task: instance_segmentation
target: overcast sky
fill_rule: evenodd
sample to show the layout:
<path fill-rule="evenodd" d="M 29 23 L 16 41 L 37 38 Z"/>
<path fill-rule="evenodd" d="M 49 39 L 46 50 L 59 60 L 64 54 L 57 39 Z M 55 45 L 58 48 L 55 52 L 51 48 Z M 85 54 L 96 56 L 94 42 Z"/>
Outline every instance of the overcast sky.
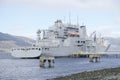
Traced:
<path fill-rule="evenodd" d="M 55 20 L 60 19 L 64 21 L 66 24 L 68 21 L 69 13 L 71 13 L 71 23 L 76 24 L 77 22 L 77 16 L 79 16 L 79 23 L 81 26 L 83 22 L 85 24 L 87 28 L 88 34 L 96 30 L 97 32 L 102 34 L 103 36 L 112 37 L 120 37 L 120 0 L 0 0 L 0 32 L 7 33 L 20 36 L 24 36 L 34 38 L 36 38 L 36 31 L 39 29 L 46 29 L 50 26 L 54 24 Z"/>

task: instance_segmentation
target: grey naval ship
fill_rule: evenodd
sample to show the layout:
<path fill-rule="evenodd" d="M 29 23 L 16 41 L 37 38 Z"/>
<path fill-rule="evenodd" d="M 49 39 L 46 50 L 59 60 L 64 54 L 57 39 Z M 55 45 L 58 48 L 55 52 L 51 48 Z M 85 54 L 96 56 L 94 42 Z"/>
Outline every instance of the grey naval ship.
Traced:
<path fill-rule="evenodd" d="M 86 27 L 85 25 L 81 25 L 81 26 L 78 24 L 74 25 L 70 23 L 64 23 L 60 20 L 57 20 L 52 26 L 45 30 L 40 30 L 40 28 L 37 32 L 37 38 L 36 42 L 34 46 L 37 47 L 41 47 L 41 55 L 46 55 L 58 57 L 62 57 L 69 56 L 76 53 L 80 53 L 81 55 L 84 54 L 88 53 L 103 52 L 107 51 L 107 49 L 108 49 L 110 45 L 108 41 L 106 41 L 103 37 L 99 36 L 101 37 L 96 37 L 96 31 L 95 31 L 88 36 L 86 31 Z"/>

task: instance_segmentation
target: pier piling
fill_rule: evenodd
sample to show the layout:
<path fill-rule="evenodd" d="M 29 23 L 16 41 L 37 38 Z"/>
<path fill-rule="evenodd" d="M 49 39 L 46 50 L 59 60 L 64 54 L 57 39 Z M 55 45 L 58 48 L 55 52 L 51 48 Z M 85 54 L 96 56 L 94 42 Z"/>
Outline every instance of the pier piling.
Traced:
<path fill-rule="evenodd" d="M 96 61 L 94 62 L 99 62 L 100 60 L 100 55 L 98 54 L 91 54 L 90 56 L 89 54 L 89 58 L 90 60 L 88 61 L 93 62 Z"/>
<path fill-rule="evenodd" d="M 52 56 L 40 56 L 39 61 L 40 59 L 40 67 L 45 67 L 45 63 L 48 62 L 48 67 L 54 67 L 54 62 L 55 58 Z"/>

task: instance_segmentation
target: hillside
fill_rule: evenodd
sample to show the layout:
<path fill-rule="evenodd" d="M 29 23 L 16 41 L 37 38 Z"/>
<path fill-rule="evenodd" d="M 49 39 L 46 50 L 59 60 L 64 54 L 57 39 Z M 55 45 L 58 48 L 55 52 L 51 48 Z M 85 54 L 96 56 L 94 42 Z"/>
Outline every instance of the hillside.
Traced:
<path fill-rule="evenodd" d="M 24 37 L 19 36 L 15 36 L 8 34 L 0 32 L 0 48 L 10 48 L 14 47 L 27 46 L 31 46 L 35 41 L 31 39 Z"/>
<path fill-rule="evenodd" d="M 120 51 L 120 38 L 107 37 L 104 39 L 110 42 L 109 43 L 111 44 L 111 46 L 109 50 L 116 51 Z"/>
<path fill-rule="evenodd" d="M 28 46 L 32 46 L 35 42 L 35 40 L 32 40 L 32 39 L 20 36 L 15 36 L 5 33 L 0 32 L 0 48 L 10 48 L 15 47 Z M 120 48 L 120 38 L 106 37 L 105 40 L 108 40 L 111 44 L 112 45 L 110 49 L 113 50 L 119 50 Z"/>

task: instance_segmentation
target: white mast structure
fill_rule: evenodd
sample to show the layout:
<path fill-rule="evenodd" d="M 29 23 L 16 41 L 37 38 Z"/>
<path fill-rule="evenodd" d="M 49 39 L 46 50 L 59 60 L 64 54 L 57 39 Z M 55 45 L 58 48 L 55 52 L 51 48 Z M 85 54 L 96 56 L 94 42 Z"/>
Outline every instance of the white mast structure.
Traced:
<path fill-rule="evenodd" d="M 37 32 L 37 46 L 39 46 L 39 43 L 41 39 L 41 35 L 40 37 L 41 33 L 41 32 L 40 28 Z"/>

